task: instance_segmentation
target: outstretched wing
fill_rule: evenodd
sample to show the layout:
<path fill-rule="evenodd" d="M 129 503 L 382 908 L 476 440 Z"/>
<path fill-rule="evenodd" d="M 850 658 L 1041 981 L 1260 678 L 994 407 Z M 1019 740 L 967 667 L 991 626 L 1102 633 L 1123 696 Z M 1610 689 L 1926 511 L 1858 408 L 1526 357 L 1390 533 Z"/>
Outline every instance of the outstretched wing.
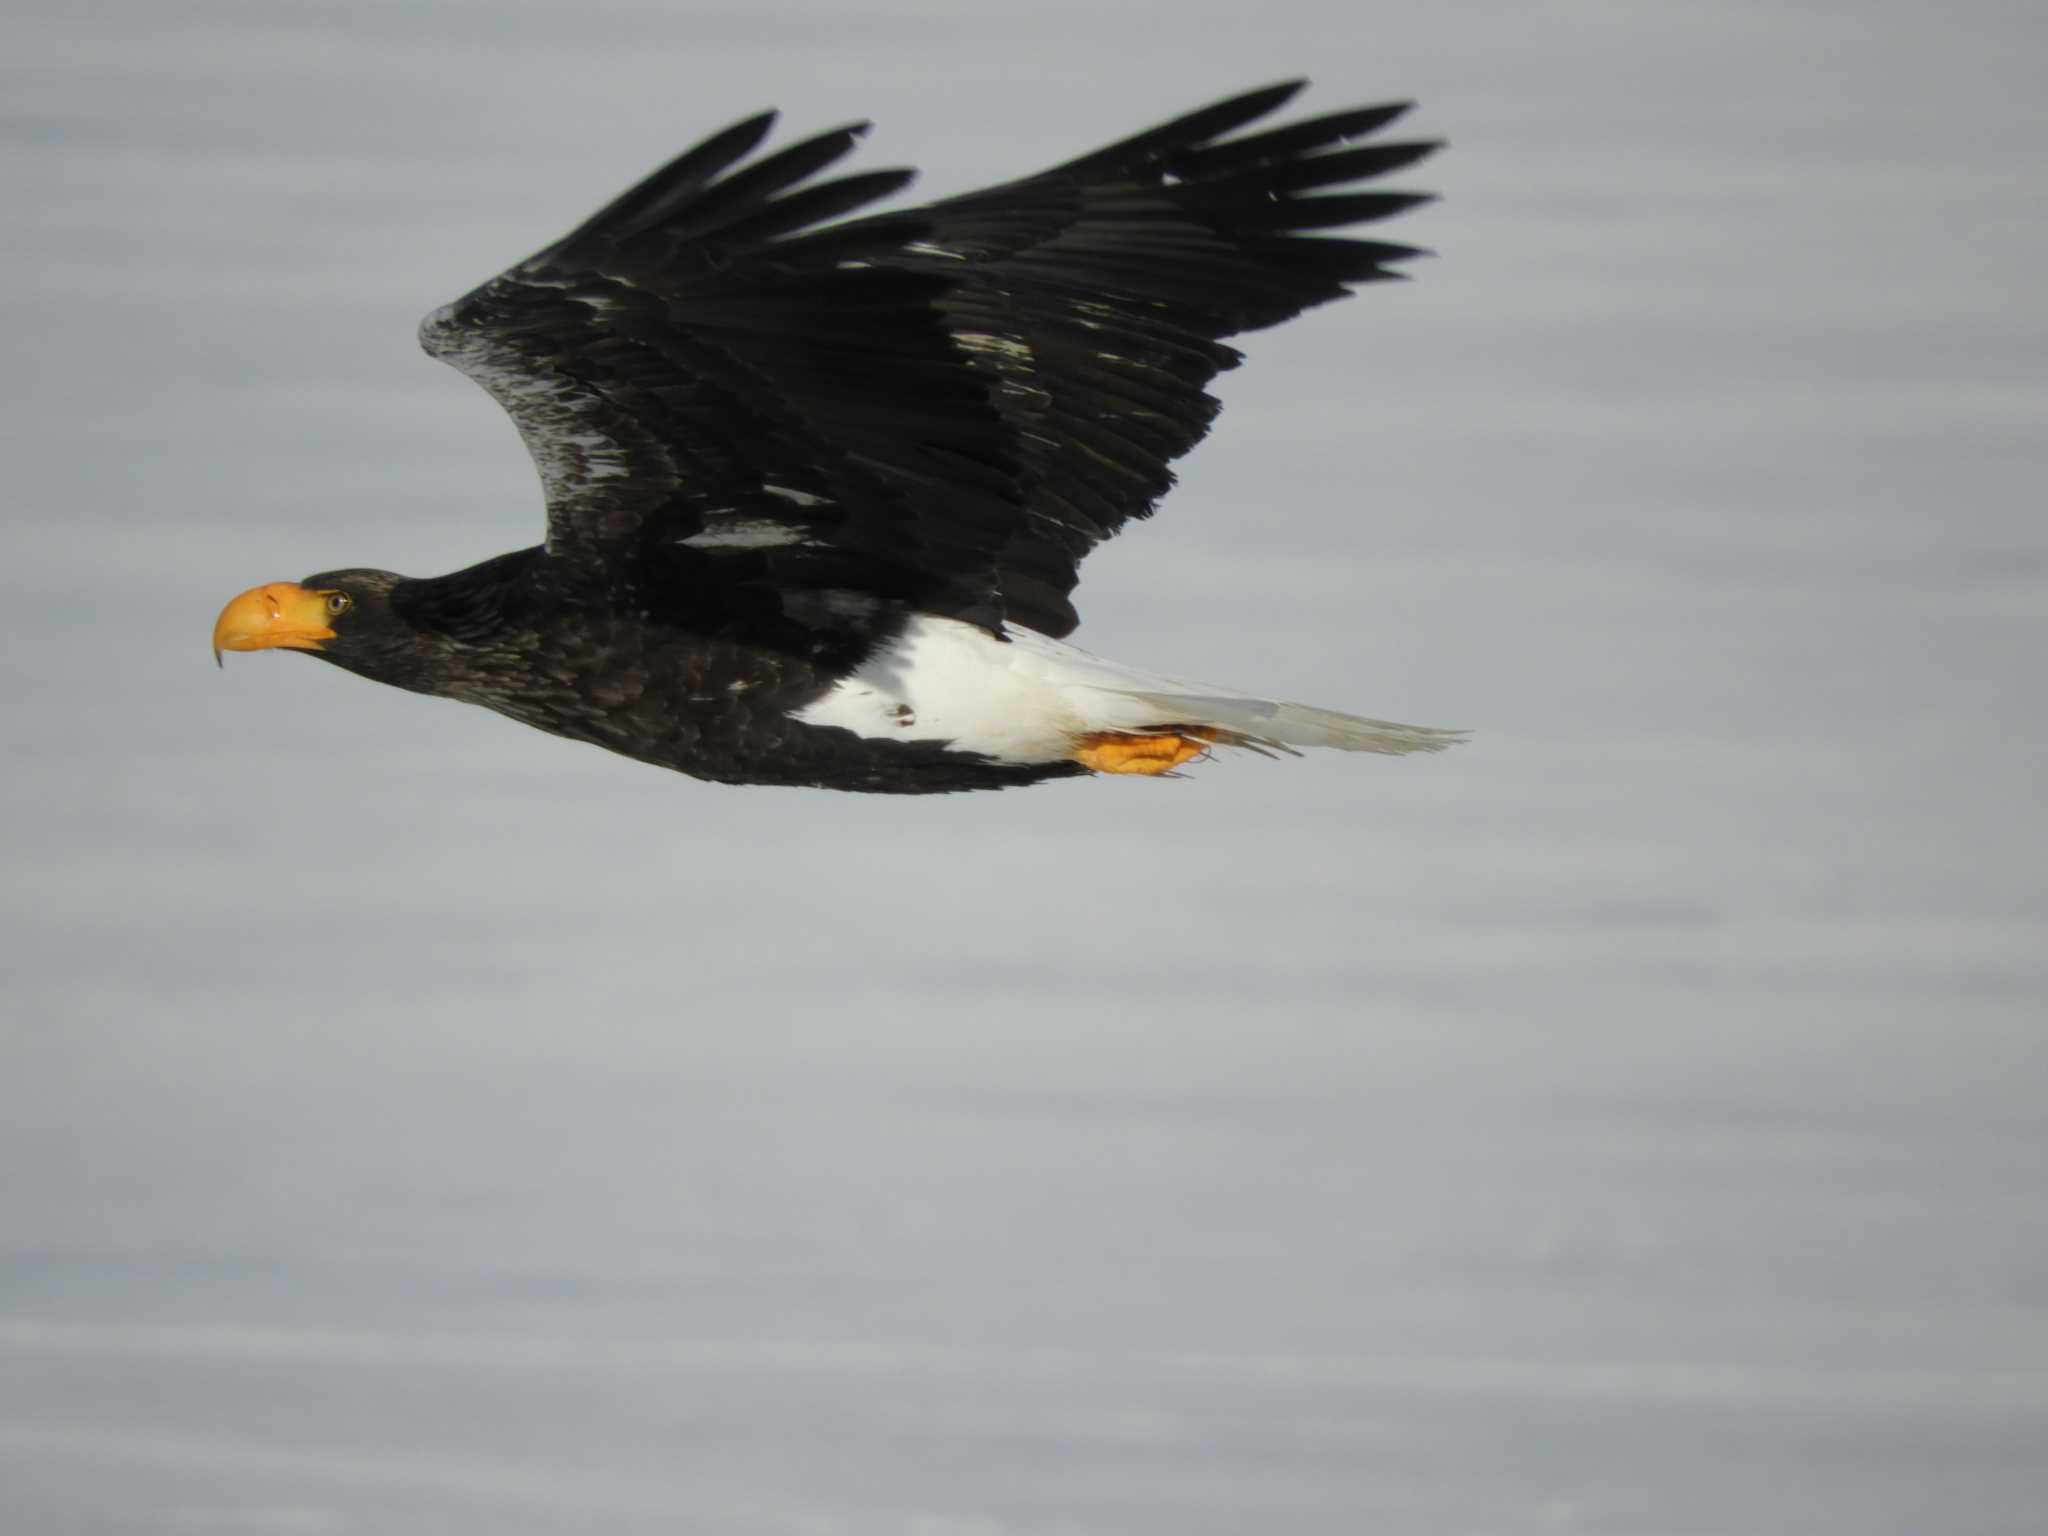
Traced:
<path fill-rule="evenodd" d="M 1031 627 L 1059 637 L 1078 622 L 1067 598 L 1086 552 L 1135 517 L 1147 516 L 1174 482 L 1169 465 L 1205 435 L 1219 408 L 1205 385 L 1242 359 L 1222 339 L 1279 323 L 1366 282 L 1398 277 L 1393 264 L 1422 253 L 1413 247 L 1311 233 L 1385 219 L 1430 199 L 1417 193 L 1337 191 L 1411 165 L 1439 147 L 1434 140 L 1342 147 L 1400 118 L 1407 102 L 1351 109 L 1251 135 L 1225 137 L 1288 102 L 1306 83 L 1295 80 L 1218 103 L 1024 181 L 945 201 L 923 210 L 935 231 L 905 259 L 919 270 L 951 272 L 956 287 L 939 302 L 973 366 L 996 380 L 995 404 L 1018 434 L 1028 513 L 999 556 L 1008 611 Z"/>
<path fill-rule="evenodd" d="M 1403 107 L 1371 107 L 1234 139 L 1225 137 L 1291 98 L 1299 82 L 1237 97 L 1031 178 L 918 209 L 830 222 L 906 184 L 902 170 L 812 180 L 851 148 L 861 128 L 833 131 L 743 166 L 773 121 L 769 113 L 739 124 L 679 157 L 555 244 L 425 321 L 424 347 L 481 382 L 517 422 L 546 486 L 551 550 L 602 557 L 649 538 L 715 555 L 745 550 L 787 581 L 850 584 L 992 626 L 1006 617 L 1058 636 L 1075 626 L 1067 596 L 1087 549 L 1150 509 L 1171 484 L 1170 463 L 1202 437 L 1217 408 L 1205 385 L 1239 357 L 1221 338 L 1277 322 L 1390 271 L 1411 248 L 1303 233 L 1386 217 L 1420 200 L 1403 194 L 1322 194 L 1414 162 L 1431 143 L 1337 148 L 1391 121 Z"/>
<path fill-rule="evenodd" d="M 635 541 L 696 542 L 707 551 L 783 545 L 842 550 L 876 591 L 963 608 L 985 607 L 993 582 L 990 554 L 1018 516 L 1010 433 L 955 350 L 935 302 L 950 288 L 945 280 L 882 264 L 925 229 L 916 216 L 814 227 L 906 185 L 906 170 L 810 181 L 852 147 L 865 125 L 829 132 L 735 170 L 766 134 L 774 114 L 760 114 L 695 147 L 617 199 L 568 236 L 425 320 L 422 346 L 476 380 L 511 414 L 547 491 L 547 544 L 557 555 L 608 558 Z"/>

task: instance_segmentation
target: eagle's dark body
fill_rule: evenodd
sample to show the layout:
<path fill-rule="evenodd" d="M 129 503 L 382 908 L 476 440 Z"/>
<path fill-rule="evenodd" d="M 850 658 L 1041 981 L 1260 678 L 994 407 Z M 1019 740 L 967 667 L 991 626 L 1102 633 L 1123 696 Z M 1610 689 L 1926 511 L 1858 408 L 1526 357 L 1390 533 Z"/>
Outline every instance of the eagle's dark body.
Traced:
<path fill-rule="evenodd" d="M 335 571 L 307 578 L 306 586 L 387 595 L 390 621 L 366 627 L 344 664 L 371 679 L 488 708 L 539 729 L 710 781 L 919 793 L 1010 787 L 1088 772 L 1076 762 L 1010 765 L 950 750 L 944 741 L 918 735 L 915 717 L 902 717 L 900 738 L 877 740 L 797 722 L 790 715 L 826 694 L 901 627 L 901 614 L 833 611 L 844 599 L 821 599 L 790 614 L 775 587 L 734 582 L 726 566 L 676 549 L 653 549 L 616 584 L 594 592 L 535 547 L 438 578 L 400 581 L 375 571 Z"/>
<path fill-rule="evenodd" d="M 382 682 L 476 703 L 545 730 L 710 780 L 905 792 L 1001 787 L 1112 766 L 1131 742 L 1336 745 L 1385 752 L 1442 746 L 1435 733 L 1206 690 L 1116 668 L 1054 644 L 1078 622 L 1069 598 L 1085 553 L 1154 505 L 1217 411 L 1204 386 L 1240 359 L 1221 338 L 1276 323 L 1392 271 L 1412 248 L 1313 233 L 1395 215 L 1420 197 L 1332 190 L 1409 165 L 1435 146 L 1421 141 L 1346 147 L 1400 115 L 1401 105 L 1357 109 L 1232 139 L 1295 93 L 1291 84 L 1232 99 L 1034 177 L 923 207 L 850 219 L 843 216 L 904 186 L 908 171 L 814 180 L 862 131 L 842 129 L 749 162 L 773 114 L 738 124 L 678 158 L 561 240 L 425 320 L 422 345 L 484 385 L 519 426 L 548 495 L 546 544 L 425 581 L 351 569 L 244 594 L 249 610 L 216 631 L 216 647 L 293 646 Z"/>

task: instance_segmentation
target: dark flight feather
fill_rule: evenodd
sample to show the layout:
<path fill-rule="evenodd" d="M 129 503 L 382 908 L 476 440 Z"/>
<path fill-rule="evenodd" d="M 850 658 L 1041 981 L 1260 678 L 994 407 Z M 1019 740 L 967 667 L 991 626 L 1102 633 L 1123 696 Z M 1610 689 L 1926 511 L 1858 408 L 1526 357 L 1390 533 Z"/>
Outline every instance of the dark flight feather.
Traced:
<path fill-rule="evenodd" d="M 1076 626 L 1069 596 L 1087 551 L 1151 509 L 1172 485 L 1171 464 L 1205 435 L 1218 410 L 1207 383 L 1240 359 L 1224 338 L 1277 323 L 1394 271 L 1414 247 L 1307 233 L 1386 220 L 1426 199 L 1352 187 L 1413 164 L 1436 146 L 1421 142 L 1352 145 L 1402 115 L 1405 103 L 1356 109 L 1232 138 L 1299 92 L 1292 81 L 1219 102 L 1035 176 L 917 208 L 845 218 L 908 183 L 911 172 L 884 170 L 813 180 L 851 151 L 865 125 L 831 130 L 752 161 L 774 114 L 750 117 L 673 160 L 559 241 L 426 320 L 422 345 L 489 389 L 518 424 L 545 482 L 550 552 L 597 567 L 659 543 L 714 562 L 744 556 L 749 577 L 792 591 L 847 586 L 994 629 L 1007 619 L 1058 637 Z"/>

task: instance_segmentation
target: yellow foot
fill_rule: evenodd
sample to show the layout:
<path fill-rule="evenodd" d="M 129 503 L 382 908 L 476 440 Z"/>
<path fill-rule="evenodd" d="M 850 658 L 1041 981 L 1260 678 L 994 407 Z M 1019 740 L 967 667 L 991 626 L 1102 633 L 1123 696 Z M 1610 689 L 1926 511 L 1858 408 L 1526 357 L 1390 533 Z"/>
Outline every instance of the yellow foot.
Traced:
<path fill-rule="evenodd" d="M 1184 727 L 1167 734 L 1140 735 L 1114 732 L 1099 732 L 1080 737 L 1070 758 L 1096 772 L 1151 775 L 1164 774 L 1205 752 L 1214 739 L 1214 732 L 1205 727 Z"/>

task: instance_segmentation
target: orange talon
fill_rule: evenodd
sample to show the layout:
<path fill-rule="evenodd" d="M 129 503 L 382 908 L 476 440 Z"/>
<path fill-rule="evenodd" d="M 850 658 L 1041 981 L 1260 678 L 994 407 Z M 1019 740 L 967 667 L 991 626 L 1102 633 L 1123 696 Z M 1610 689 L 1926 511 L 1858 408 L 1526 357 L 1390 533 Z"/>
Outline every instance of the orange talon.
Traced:
<path fill-rule="evenodd" d="M 1095 732 L 1079 738 L 1070 757 L 1095 772 L 1150 775 L 1161 775 L 1203 754 L 1214 740 L 1214 731 L 1204 727 L 1180 727 L 1167 734 L 1142 735 L 1117 732 Z"/>

